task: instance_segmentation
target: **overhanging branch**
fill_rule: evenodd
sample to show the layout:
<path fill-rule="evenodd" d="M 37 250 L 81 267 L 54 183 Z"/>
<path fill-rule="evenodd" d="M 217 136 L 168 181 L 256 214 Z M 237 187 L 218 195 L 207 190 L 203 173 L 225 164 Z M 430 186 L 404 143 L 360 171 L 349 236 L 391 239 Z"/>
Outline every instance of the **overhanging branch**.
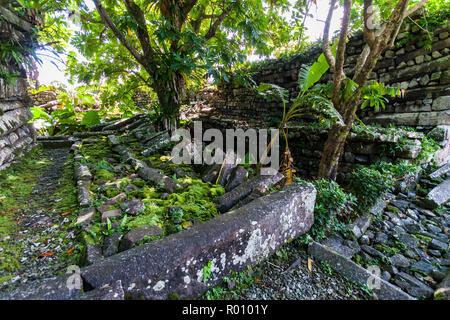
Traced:
<path fill-rule="evenodd" d="M 142 55 L 130 44 L 114 23 L 100 2 L 100 0 L 93 0 L 94 3 L 99 14 L 102 18 L 105 23 L 111 30 L 115 35 L 117 38 L 132 55 L 138 62 L 144 66 L 147 65 L 146 61 L 144 60 Z"/>
<path fill-rule="evenodd" d="M 324 55 L 330 67 L 331 72 L 334 73 L 335 69 L 335 59 L 331 50 L 329 42 L 329 37 L 331 21 L 337 0 L 331 0 L 330 7 L 326 20 L 325 25 L 323 37 L 323 43 L 322 47 Z"/>

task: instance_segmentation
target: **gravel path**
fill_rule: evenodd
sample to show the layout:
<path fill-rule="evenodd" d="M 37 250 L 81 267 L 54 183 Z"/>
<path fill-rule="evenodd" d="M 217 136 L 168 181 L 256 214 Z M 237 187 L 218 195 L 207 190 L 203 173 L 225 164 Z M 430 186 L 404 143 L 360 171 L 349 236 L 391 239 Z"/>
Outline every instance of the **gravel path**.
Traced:
<path fill-rule="evenodd" d="M 220 297 L 215 297 L 215 299 L 233 300 L 235 299 L 240 300 L 362 300 L 373 299 L 370 295 L 359 286 L 352 283 L 326 266 L 311 260 L 311 273 L 308 267 L 308 254 L 293 243 L 284 245 L 278 252 L 280 255 L 274 254 L 254 268 L 252 272 L 253 283 L 244 289 L 237 290 L 238 285 L 230 287 L 230 285 Z M 201 297 L 206 299 L 206 296 Z"/>
<path fill-rule="evenodd" d="M 19 248 L 16 258 L 20 263 L 20 267 L 16 270 L 0 270 L 0 277 L 6 277 L 10 279 L 0 284 L 0 292 L 5 292 L 32 280 L 52 277 L 66 270 L 67 266 L 73 263 L 69 257 L 76 242 L 74 232 L 69 230 L 70 218 L 75 211 L 67 211 L 70 196 L 57 191 L 62 187 L 66 187 L 67 181 L 61 181 L 66 164 L 68 149 L 44 149 L 41 159 L 48 159 L 50 163 L 39 178 L 32 192 L 27 197 L 27 204 L 18 210 L 15 216 L 18 225 L 17 232 L 11 235 L 5 246 L 0 250 L 11 250 L 11 248 Z"/>

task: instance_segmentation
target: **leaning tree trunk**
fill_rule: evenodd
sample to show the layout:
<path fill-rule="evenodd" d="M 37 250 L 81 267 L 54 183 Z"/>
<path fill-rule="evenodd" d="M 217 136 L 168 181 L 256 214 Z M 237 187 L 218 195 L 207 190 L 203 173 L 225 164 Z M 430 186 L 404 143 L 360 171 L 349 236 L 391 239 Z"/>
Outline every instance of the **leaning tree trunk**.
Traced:
<path fill-rule="evenodd" d="M 347 137 L 351 130 L 354 122 L 357 108 L 361 102 L 360 98 L 358 98 L 358 92 L 356 95 L 337 109 L 344 111 L 343 118 L 345 125 L 341 125 L 336 123 L 332 126 L 328 134 L 328 137 L 325 143 L 322 153 L 321 161 L 319 165 L 318 178 L 334 180 L 336 179 L 339 165 L 339 160 L 343 153 Z"/>
<path fill-rule="evenodd" d="M 158 97 L 160 105 L 160 111 L 163 117 L 160 124 L 164 129 L 172 132 L 176 129 L 179 116 L 179 110 L 182 104 L 184 98 L 186 94 L 186 83 L 184 78 L 181 74 L 177 73 L 173 73 L 172 77 L 161 83 L 158 83 L 154 88 Z"/>

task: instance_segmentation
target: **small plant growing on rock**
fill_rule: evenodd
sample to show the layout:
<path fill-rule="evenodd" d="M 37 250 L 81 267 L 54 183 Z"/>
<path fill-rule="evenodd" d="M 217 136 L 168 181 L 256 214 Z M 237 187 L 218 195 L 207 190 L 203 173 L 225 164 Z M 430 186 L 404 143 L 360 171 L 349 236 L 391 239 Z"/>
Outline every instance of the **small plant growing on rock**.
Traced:
<path fill-rule="evenodd" d="M 358 207 L 361 212 L 364 212 L 376 203 L 377 199 L 393 186 L 393 179 L 390 173 L 383 173 L 377 170 L 370 168 L 360 167 L 349 174 L 348 178 L 350 191 L 358 198 Z"/>
<path fill-rule="evenodd" d="M 339 231 L 343 231 L 345 228 L 345 222 L 356 203 L 356 197 L 351 194 L 347 193 L 334 181 L 330 181 L 323 179 L 312 181 L 317 191 L 317 193 L 314 214 L 314 224 L 309 233 L 316 240 L 320 240 Z M 307 234 L 300 240 L 307 241 Z M 297 179 L 297 182 L 301 182 L 301 179 Z"/>

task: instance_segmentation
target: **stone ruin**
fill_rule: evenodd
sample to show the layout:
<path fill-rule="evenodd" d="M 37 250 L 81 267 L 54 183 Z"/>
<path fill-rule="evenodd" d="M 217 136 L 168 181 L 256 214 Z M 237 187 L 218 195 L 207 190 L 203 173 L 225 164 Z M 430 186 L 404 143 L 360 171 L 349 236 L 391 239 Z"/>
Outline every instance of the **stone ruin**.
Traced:
<path fill-rule="evenodd" d="M 340 179 L 357 164 L 368 165 L 384 157 L 387 162 L 397 158 L 409 160 L 415 159 L 419 153 L 423 133 L 431 133 L 432 138 L 443 148 L 434 156 L 441 165 L 450 160 L 450 38 L 447 26 L 443 26 L 434 31 L 434 37 L 430 50 L 424 47 L 425 34 L 421 34 L 419 30 L 410 30 L 404 27 L 397 40 L 395 49 L 386 51 L 371 74 L 369 80 L 376 80 L 390 86 L 406 89 L 404 96 L 392 99 L 386 104 L 386 108 L 376 111 L 369 108 L 359 111 L 358 116 L 365 124 L 394 124 L 399 127 L 406 126 L 415 128 L 418 133 L 406 132 L 390 135 L 382 130 L 378 132 L 352 132 L 347 142 L 344 155 L 340 160 Z M 270 126 L 274 119 L 280 119 L 283 113 L 283 105 L 277 101 L 268 102 L 254 90 L 232 82 L 219 84 L 218 90 L 205 88 L 198 94 L 196 104 L 205 106 L 206 111 L 199 117 L 205 128 L 211 127 L 224 129 L 236 127 L 259 127 Z M 313 63 L 321 53 L 321 48 L 316 46 L 306 52 L 283 59 L 269 61 L 263 65 L 249 71 L 256 83 L 271 83 L 288 89 L 290 98 L 295 98 L 298 94 L 298 74 L 302 66 Z M 326 130 L 312 128 L 307 125 L 291 125 L 289 129 L 290 138 L 290 148 L 297 166 L 301 169 L 300 175 L 310 177 L 316 175 L 324 144 L 327 134 Z M 351 78 L 356 60 L 363 48 L 363 35 L 359 31 L 348 41 L 344 70 Z M 404 142 L 397 151 L 390 153 L 381 152 L 390 148 L 394 144 L 398 144 L 400 140 Z M 325 83 L 331 80 L 331 74 L 327 72 L 320 82 Z M 408 32 L 414 33 L 415 37 L 403 44 Z M 303 116 L 306 123 L 311 119 Z"/>
<path fill-rule="evenodd" d="M 7 294 L 3 299 L 118 299 L 129 298 L 166 299 L 175 294 L 180 298 L 192 298 L 204 292 L 209 286 L 218 284 L 229 271 L 240 271 L 250 264 L 256 264 L 271 254 L 287 241 L 307 232 L 313 224 L 316 192 L 310 183 L 296 184 L 265 196 L 254 191 L 262 184 L 274 184 L 257 177 L 235 185 L 216 201 L 222 214 L 211 220 L 183 231 L 146 244 L 133 247 L 141 238 L 139 234 L 126 235 L 115 252 L 107 256 L 105 247 L 88 247 L 87 257 L 89 264 L 80 270 L 82 286 L 74 289 L 67 285 L 73 275 L 67 274 L 33 283 Z M 395 51 L 387 51 L 370 77 L 407 90 L 405 96 L 391 101 L 386 110 L 362 112 L 358 115 L 368 123 L 382 123 L 393 122 L 400 126 L 414 126 L 418 132 L 400 131 L 394 135 L 382 131 L 370 133 L 351 132 L 340 167 L 340 180 L 358 164 L 368 165 L 380 159 L 390 160 L 397 159 L 414 160 L 419 153 L 424 133 L 434 132 L 434 138 L 443 146 L 436 156 L 440 163 L 448 162 L 450 149 L 449 64 L 450 38 L 446 27 L 436 30 L 431 53 L 416 43 L 406 43 Z M 132 151 L 117 138 L 122 134 L 134 134 L 146 148 L 145 153 L 149 156 L 166 145 L 167 136 L 164 132 L 148 134 L 149 124 L 144 117 L 137 117 L 99 125 L 88 132 L 77 133 L 70 137 L 40 137 L 38 142 L 51 147 L 70 146 L 74 154 L 80 209 L 78 221 L 89 226 L 99 208 L 95 208 L 87 187 L 92 177 L 79 152 L 79 145 L 82 138 L 106 136 L 114 151 L 124 162 L 137 168 L 137 175 L 144 180 L 155 181 L 171 194 L 179 187 L 159 170 L 135 158 Z M 203 90 L 198 98 L 200 104 L 208 105 L 210 113 L 200 115 L 205 130 L 209 127 L 225 129 L 238 126 L 242 128 L 257 127 L 278 118 L 282 112 L 281 105 L 276 102 L 267 103 L 249 89 L 229 83 L 220 85 L 217 91 Z M 4 168 L 14 160 L 15 154 L 30 147 L 34 140 L 33 126 L 26 123 L 31 117 L 28 107 L 32 104 L 26 93 L 25 79 L 19 79 L 15 86 L 8 85 L 0 80 L 0 169 Z M 315 175 L 327 131 L 298 124 L 290 129 L 291 149 L 302 177 L 311 177 Z M 300 67 L 314 60 L 321 53 L 318 47 L 308 52 L 285 60 L 272 61 L 255 71 L 255 81 L 273 83 L 288 88 L 292 97 L 297 93 L 297 77 Z M 379 298 L 411 299 L 419 289 L 400 286 L 408 294 L 384 280 Z M 346 71 L 349 75 L 356 56 L 362 49 L 361 35 L 356 34 L 349 44 Z M 363 240 L 369 224 L 365 215 L 351 226 L 356 238 Z M 310 254 L 319 259 L 330 260 L 327 248 L 314 242 L 309 249 Z M 2 22 L 20 36 L 26 36 L 26 30 L 16 20 Z M 352 264 L 344 272 L 367 279 L 367 270 Z M 343 254 L 335 259 L 338 266 L 346 265 L 349 261 Z M 432 199 L 438 206 L 449 200 L 440 198 L 442 192 Z M 383 152 L 401 141 L 401 147 L 390 154 Z M 210 265 L 211 277 L 205 280 L 204 267 Z M 213 173 L 215 179 L 221 175 L 211 169 L 203 174 Z M 421 290 L 429 295 L 429 290 L 418 284 Z M 106 218 L 110 211 L 101 214 L 102 222 Z M 50 102 L 36 97 L 39 104 Z M 338 239 L 340 249 L 345 240 Z M 448 190 L 448 182 L 441 189 Z M 145 97 L 138 102 L 146 104 Z M 379 210 L 367 214 L 377 215 Z M 113 214 L 121 214 L 117 208 Z M 329 74 L 323 81 L 330 80 Z"/>
<path fill-rule="evenodd" d="M 17 79 L 9 81 L 0 77 L 0 171 L 9 166 L 13 161 L 23 153 L 31 149 L 35 140 L 35 133 L 33 124 L 28 122 L 33 117 L 29 108 L 34 105 L 28 94 L 26 74 L 24 68 L 15 64 L 1 67 L 5 73 L 18 75 Z M 6 41 L 6 39 L 13 39 L 22 45 L 35 41 L 31 36 L 33 25 L 24 19 L 19 17 L 4 7 L 0 7 L 0 41 Z"/>

